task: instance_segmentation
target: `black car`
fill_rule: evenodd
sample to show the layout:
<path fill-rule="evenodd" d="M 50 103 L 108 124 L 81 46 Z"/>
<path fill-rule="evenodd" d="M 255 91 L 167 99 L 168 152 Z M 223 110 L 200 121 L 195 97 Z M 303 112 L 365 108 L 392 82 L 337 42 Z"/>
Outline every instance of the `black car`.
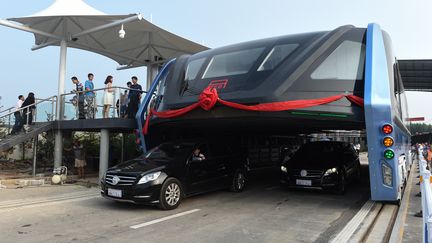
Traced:
<path fill-rule="evenodd" d="M 290 187 L 315 188 L 334 191 L 340 193 L 344 193 L 347 182 L 351 180 L 360 178 L 360 163 L 358 154 L 350 143 L 331 141 L 320 141 L 318 142 L 312 142 L 304 144 L 288 161 L 282 163 L 281 168 L 281 184 Z"/>
<path fill-rule="evenodd" d="M 108 169 L 101 183 L 101 194 L 106 198 L 118 201 L 158 205 L 162 209 L 168 210 L 176 208 L 184 197 L 225 188 L 229 188 L 233 191 L 240 192 L 244 190 L 248 168 L 246 162 L 239 150 L 233 150 L 229 143 L 210 142 L 200 141 L 175 141 L 161 144 L 140 157 Z"/>

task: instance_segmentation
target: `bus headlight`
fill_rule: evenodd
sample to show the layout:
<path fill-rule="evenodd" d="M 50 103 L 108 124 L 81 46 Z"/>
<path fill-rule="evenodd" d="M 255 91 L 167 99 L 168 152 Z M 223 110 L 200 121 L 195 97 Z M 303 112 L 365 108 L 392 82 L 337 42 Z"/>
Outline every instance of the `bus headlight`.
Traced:
<path fill-rule="evenodd" d="M 389 137 L 385 137 L 383 140 L 383 144 L 385 147 L 389 147 L 393 146 L 394 142 L 393 138 Z"/>
<path fill-rule="evenodd" d="M 287 168 L 285 166 L 281 166 L 281 170 L 283 173 L 287 173 Z"/>
<path fill-rule="evenodd" d="M 391 187 L 392 185 L 392 168 L 386 164 L 384 163 L 382 163 L 382 169 L 383 183 L 387 186 Z"/>

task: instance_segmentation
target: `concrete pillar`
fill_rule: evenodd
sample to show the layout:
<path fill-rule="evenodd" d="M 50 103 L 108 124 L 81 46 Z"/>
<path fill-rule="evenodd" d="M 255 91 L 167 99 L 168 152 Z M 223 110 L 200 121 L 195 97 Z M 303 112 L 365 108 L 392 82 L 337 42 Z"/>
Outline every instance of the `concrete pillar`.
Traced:
<path fill-rule="evenodd" d="M 36 173 L 37 156 L 37 147 L 38 141 L 38 137 L 37 135 L 34 139 L 33 144 L 34 142 L 33 147 L 33 165 L 32 176 L 35 177 Z"/>
<path fill-rule="evenodd" d="M 109 152 L 109 130 L 107 129 L 103 129 L 101 130 L 100 145 L 100 152 L 99 171 L 99 180 L 101 180 L 104 174 L 108 168 Z"/>
<path fill-rule="evenodd" d="M 55 133 L 55 137 L 54 154 L 54 168 L 60 167 L 62 164 L 63 145 L 63 135 L 61 130 L 57 130 Z"/>
<path fill-rule="evenodd" d="M 148 66 L 147 67 L 147 79 L 146 90 L 149 90 L 152 83 L 154 79 L 157 75 L 159 70 L 159 65 L 157 64 L 152 64 Z"/>

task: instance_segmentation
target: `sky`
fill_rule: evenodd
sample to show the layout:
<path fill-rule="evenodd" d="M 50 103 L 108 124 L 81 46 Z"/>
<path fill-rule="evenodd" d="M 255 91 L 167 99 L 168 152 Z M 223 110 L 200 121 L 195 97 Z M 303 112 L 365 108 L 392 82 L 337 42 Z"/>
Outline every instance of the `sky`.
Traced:
<path fill-rule="evenodd" d="M 391 36 L 394 50 L 398 59 L 432 59 L 432 13 L 432 0 L 382 0 L 378 1 L 368 0 L 357 1 L 349 0 L 304 0 L 300 1 L 274 0 L 219 0 L 215 1 L 191 0 L 160 0 L 156 1 L 140 0 L 85 0 L 89 5 L 105 13 L 114 14 L 142 13 L 144 17 L 160 27 L 188 39 L 212 48 L 257 39 L 290 34 L 334 29 L 340 26 L 350 24 L 359 27 L 365 27 L 372 22 L 380 24 Z M 35 51 L 30 50 L 35 41 L 32 34 L 0 26 L 0 97 L 0 106 L 12 107 L 20 94 L 25 95 L 29 92 L 34 92 L 37 97 L 43 98 L 51 96 L 57 93 L 59 61 L 59 47 L 50 47 Z M 69 80 L 73 75 L 84 81 L 88 72 L 95 73 L 95 88 L 102 88 L 104 79 L 108 75 L 114 75 L 115 85 L 123 86 L 135 74 L 144 84 L 146 76 L 145 67 L 120 71 L 116 71 L 117 63 L 105 57 L 92 53 L 68 48 L 66 83 L 66 90 L 70 92 L 74 87 Z M 1 0 L 0 19 L 30 15 L 46 8 L 52 4 L 55 0 L 17 0 L 11 1 Z M 427 123 L 432 123 L 432 109 L 425 109 L 423 104 L 432 104 L 432 93 L 408 92 L 408 100 L 411 117 L 424 116 Z"/>

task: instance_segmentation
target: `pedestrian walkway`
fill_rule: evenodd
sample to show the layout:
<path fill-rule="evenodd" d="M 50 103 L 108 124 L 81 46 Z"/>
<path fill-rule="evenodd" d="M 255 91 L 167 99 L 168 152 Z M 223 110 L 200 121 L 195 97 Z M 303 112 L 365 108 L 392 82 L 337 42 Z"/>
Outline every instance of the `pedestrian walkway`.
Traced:
<path fill-rule="evenodd" d="M 416 196 L 420 191 L 420 186 L 416 184 L 419 182 L 419 177 L 418 161 L 414 161 L 409 178 L 408 179 L 403 200 L 402 200 L 392 233 L 391 237 L 390 242 L 404 242 L 408 243 L 415 242 L 422 242 L 422 218 L 413 216 L 420 211 L 422 207 L 421 202 L 421 197 Z"/>

